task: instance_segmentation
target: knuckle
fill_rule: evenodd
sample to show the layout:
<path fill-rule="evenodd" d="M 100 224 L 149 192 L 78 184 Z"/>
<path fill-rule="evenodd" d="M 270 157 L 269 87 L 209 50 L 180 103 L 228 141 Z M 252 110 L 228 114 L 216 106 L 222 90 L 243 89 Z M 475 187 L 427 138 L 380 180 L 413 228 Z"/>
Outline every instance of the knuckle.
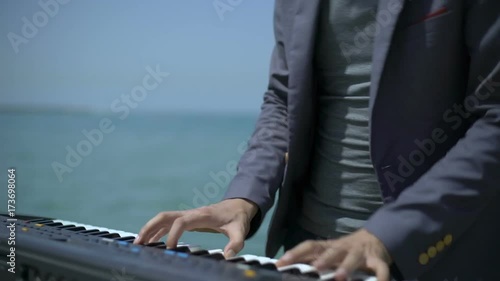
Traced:
<path fill-rule="evenodd" d="M 202 207 L 197 210 L 198 215 L 202 217 L 208 217 L 212 214 L 211 209 L 212 208 L 206 207 Z"/>
<path fill-rule="evenodd" d="M 187 222 L 185 217 L 181 217 L 177 219 L 176 218 L 175 223 L 181 228 L 185 227 L 185 226 Z"/>
<path fill-rule="evenodd" d="M 168 217 L 168 212 L 164 211 L 160 212 L 159 212 L 157 216 L 159 219 L 163 221 L 164 220 Z"/>
<path fill-rule="evenodd" d="M 316 243 L 316 241 L 314 240 L 307 240 L 303 242 L 304 247 L 305 247 L 309 248 L 314 246 Z"/>

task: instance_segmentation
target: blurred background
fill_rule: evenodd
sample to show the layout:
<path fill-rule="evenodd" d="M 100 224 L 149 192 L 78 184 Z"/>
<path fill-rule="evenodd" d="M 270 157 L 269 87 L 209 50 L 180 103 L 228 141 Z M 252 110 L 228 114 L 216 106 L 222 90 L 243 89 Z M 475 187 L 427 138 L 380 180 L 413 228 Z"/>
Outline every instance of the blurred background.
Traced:
<path fill-rule="evenodd" d="M 272 23 L 273 0 L 213 0 L 170 1 L 160 0 L 139 1 L 123 0 L 101 1 L 51 0 L 29 1 L 6 0 L 0 2 L 0 177 L 4 183 L 0 193 L 1 212 L 7 212 L 7 168 L 14 167 L 17 174 L 16 213 L 51 217 L 133 232 L 137 232 L 146 222 L 160 211 L 185 209 L 218 202 L 226 190 L 229 180 L 253 130 L 267 82 L 269 60 L 273 44 Z M 227 240 L 223 235 L 195 233 L 186 233 L 180 240 L 210 248 L 223 248 Z M 264 255 L 265 237 L 270 214 L 259 231 L 246 245 L 244 253 Z"/>

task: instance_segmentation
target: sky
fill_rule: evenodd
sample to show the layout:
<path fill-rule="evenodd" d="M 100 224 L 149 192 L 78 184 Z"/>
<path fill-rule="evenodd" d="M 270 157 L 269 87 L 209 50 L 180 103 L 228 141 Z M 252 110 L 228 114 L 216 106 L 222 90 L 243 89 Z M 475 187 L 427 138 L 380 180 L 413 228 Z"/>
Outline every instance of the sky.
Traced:
<path fill-rule="evenodd" d="M 258 112 L 267 85 L 269 61 L 273 45 L 272 18 L 274 1 L 268 0 L 151 0 L 143 1 L 121 0 L 41 0 L 35 1 L 1 0 L 0 7 L 0 106 L 21 105 L 52 107 L 83 108 L 97 110 L 109 110 L 113 102 L 142 85 L 149 68 L 170 74 L 157 83 L 138 103 L 138 110 L 159 111 Z"/>

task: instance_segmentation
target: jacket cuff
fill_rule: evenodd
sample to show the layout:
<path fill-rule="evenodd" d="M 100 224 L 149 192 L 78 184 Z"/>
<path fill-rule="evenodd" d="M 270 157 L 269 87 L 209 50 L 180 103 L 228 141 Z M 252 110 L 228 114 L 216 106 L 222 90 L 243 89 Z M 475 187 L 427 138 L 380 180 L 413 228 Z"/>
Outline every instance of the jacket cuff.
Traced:
<path fill-rule="evenodd" d="M 406 232 L 400 228 L 395 228 L 396 225 L 390 216 L 385 216 L 385 210 L 380 209 L 365 223 L 364 228 L 379 239 L 383 243 L 392 259 L 393 263 L 390 268 L 392 276 L 398 280 L 410 279 L 415 278 L 420 272 L 417 263 L 418 259 L 414 257 L 415 251 L 412 251 L 407 238 Z"/>
<path fill-rule="evenodd" d="M 223 198 L 223 200 L 232 199 L 244 199 L 250 201 L 254 203 L 258 206 L 258 210 L 256 214 L 252 220 L 250 224 L 250 229 L 247 235 L 246 239 L 250 238 L 257 232 L 260 227 L 265 216 L 271 207 L 274 201 L 271 195 L 264 192 L 255 192 L 255 190 L 266 190 L 262 188 L 263 184 L 258 181 L 258 180 L 239 175 L 237 175 L 233 180 Z"/>

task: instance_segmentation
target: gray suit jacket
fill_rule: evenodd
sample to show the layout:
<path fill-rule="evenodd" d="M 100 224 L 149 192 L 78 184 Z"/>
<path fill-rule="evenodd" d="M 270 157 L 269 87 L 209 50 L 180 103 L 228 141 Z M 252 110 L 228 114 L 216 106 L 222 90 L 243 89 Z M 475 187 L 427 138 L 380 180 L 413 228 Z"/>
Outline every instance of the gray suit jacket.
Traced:
<path fill-rule="evenodd" d="M 359 37 L 345 43 L 346 55 L 363 47 L 361 36 L 375 36 L 371 85 L 371 155 L 385 203 L 366 223 L 365 228 L 378 237 L 388 249 L 399 272 L 407 279 L 450 281 L 500 281 L 500 226 L 500 0 L 380 0 L 377 16 L 378 29 L 371 32 L 360 31 Z M 224 198 L 245 198 L 256 203 L 260 211 L 253 221 L 249 237 L 255 233 L 279 190 L 279 198 L 269 231 L 266 254 L 273 257 L 282 244 L 289 227 L 300 211 L 302 187 L 306 186 L 316 121 L 316 82 L 312 64 L 319 0 L 275 0 L 275 47 L 272 56 L 268 89 L 265 94 L 261 112 L 247 151 L 241 158 L 236 175 Z M 285 152 L 289 152 L 289 162 L 285 161 Z"/>

